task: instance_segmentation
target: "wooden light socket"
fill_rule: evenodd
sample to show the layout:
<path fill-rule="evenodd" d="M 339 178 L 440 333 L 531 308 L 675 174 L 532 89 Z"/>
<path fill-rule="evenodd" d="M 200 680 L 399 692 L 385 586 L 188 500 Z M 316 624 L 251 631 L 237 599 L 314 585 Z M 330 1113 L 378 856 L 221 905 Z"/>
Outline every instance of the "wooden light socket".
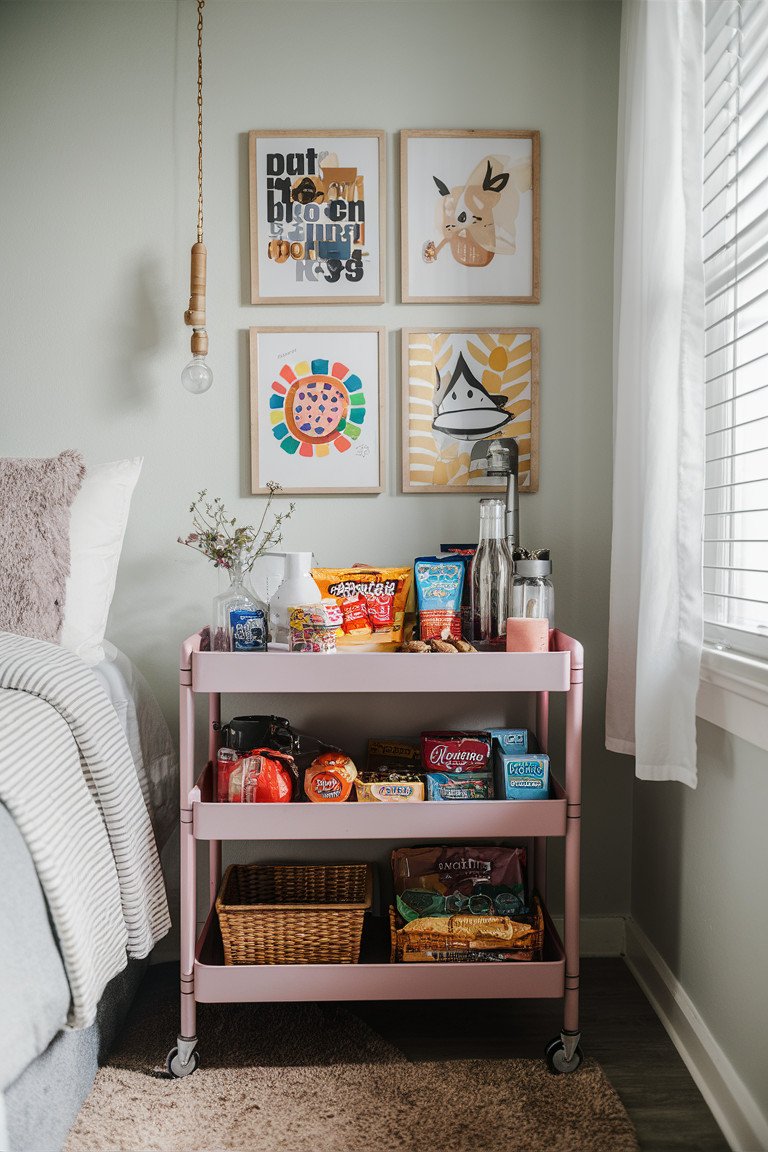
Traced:
<path fill-rule="evenodd" d="M 207 251 L 205 245 L 199 242 L 193 245 L 191 251 L 190 294 L 189 307 L 184 316 L 185 323 L 195 328 L 204 328 L 206 323 L 206 314 L 205 314 Z M 196 351 L 194 345 L 195 336 L 193 335 L 192 351 Z"/>
<path fill-rule="evenodd" d="M 200 355 L 205 356 L 208 352 L 208 337 L 207 332 L 203 329 L 194 328 L 191 339 L 191 350 L 194 355 Z"/>

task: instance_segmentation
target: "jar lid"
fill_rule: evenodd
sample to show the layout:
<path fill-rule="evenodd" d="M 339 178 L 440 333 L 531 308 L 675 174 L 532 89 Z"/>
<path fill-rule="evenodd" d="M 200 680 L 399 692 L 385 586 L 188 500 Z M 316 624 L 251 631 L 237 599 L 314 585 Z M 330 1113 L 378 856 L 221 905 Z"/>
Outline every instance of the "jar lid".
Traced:
<path fill-rule="evenodd" d="M 514 564 L 514 574 L 524 577 L 545 577 L 551 575 L 552 571 L 552 560 L 517 560 Z"/>

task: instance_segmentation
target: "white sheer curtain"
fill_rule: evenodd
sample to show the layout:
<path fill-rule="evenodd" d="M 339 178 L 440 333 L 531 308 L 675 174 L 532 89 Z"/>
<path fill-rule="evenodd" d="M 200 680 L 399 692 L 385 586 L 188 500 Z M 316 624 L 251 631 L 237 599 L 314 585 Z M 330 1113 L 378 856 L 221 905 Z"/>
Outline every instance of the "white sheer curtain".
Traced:
<path fill-rule="evenodd" d="M 606 747 L 636 756 L 636 773 L 641 779 L 681 781 L 696 787 L 695 707 L 702 642 L 702 582 L 701 553 L 705 446 L 704 395 L 704 309 L 701 201 L 702 197 L 704 0 L 623 0 L 616 211 L 614 374 L 614 481 Z"/>

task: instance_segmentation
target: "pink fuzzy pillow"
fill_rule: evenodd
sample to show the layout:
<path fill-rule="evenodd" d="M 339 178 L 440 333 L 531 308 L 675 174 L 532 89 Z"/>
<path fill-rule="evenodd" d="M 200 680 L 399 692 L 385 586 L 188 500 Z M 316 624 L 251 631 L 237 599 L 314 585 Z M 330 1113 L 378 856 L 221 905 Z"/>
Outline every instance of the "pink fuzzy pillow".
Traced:
<path fill-rule="evenodd" d="M 51 459 L 0 459 L 0 630 L 58 643 L 63 621 L 66 583 L 70 565 L 70 509 L 85 474 L 84 461 L 79 453 L 68 450 Z"/>

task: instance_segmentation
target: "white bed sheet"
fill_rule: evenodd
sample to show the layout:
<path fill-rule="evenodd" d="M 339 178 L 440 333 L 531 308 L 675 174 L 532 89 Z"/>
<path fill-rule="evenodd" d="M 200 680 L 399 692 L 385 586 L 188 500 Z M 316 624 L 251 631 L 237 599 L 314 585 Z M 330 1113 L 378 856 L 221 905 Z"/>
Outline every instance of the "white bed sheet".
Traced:
<path fill-rule="evenodd" d="M 151 688 L 126 654 L 109 642 L 104 641 L 105 659 L 91 668 L 103 685 L 123 726 L 134 760 L 141 788 L 152 822 L 159 849 L 165 844 L 178 818 L 178 755 L 167 724 Z"/>

